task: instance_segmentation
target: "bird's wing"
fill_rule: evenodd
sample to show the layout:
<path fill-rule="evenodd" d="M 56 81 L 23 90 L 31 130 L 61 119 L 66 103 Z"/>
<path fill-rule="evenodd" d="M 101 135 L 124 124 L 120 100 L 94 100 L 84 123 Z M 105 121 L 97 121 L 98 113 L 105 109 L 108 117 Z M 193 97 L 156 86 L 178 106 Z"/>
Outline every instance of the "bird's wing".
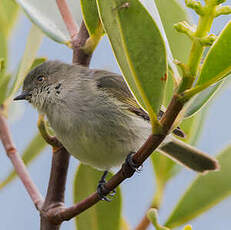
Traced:
<path fill-rule="evenodd" d="M 122 76 L 117 74 L 106 71 L 98 70 L 94 70 L 94 75 L 97 83 L 97 87 L 105 91 L 109 94 L 114 97 L 121 102 L 127 105 L 128 111 L 129 111 L 141 117 L 146 120 L 150 120 L 148 115 L 139 105 L 130 91 L 125 81 Z"/>
<path fill-rule="evenodd" d="M 122 76 L 117 74 L 106 71 L 98 70 L 93 70 L 94 72 L 94 76 L 96 80 L 97 83 L 97 87 L 101 89 L 106 91 L 106 92 L 114 97 L 118 100 L 124 103 L 128 106 L 128 111 L 129 111 L 144 119 L 145 120 L 150 121 L 150 119 L 148 115 L 139 105 L 130 91 L 125 81 Z M 178 127 L 172 131 L 177 136 L 184 138 L 185 136 L 184 132 Z M 161 109 L 158 115 L 158 119 L 162 119 L 161 118 L 164 113 Z"/>

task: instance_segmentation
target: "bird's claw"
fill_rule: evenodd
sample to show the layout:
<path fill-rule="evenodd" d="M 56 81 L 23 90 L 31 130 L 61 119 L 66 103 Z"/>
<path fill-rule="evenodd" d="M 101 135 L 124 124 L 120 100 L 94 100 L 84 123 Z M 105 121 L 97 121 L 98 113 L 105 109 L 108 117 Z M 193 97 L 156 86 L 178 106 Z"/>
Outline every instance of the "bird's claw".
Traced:
<path fill-rule="evenodd" d="M 116 191 L 114 190 L 111 191 L 106 188 L 105 186 L 106 180 L 105 181 L 106 176 L 108 173 L 108 171 L 105 171 L 98 184 L 97 188 L 97 192 L 100 199 L 108 202 L 112 201 L 112 199 L 108 198 L 107 195 L 111 197 L 115 197 L 114 196 L 116 193 Z"/>
<path fill-rule="evenodd" d="M 133 158 L 132 160 L 134 154 L 136 153 L 132 152 L 126 157 L 125 164 L 126 164 L 132 169 L 136 172 L 140 173 L 142 170 L 143 169 L 143 165 L 140 166 L 135 163 L 134 164 Z"/>

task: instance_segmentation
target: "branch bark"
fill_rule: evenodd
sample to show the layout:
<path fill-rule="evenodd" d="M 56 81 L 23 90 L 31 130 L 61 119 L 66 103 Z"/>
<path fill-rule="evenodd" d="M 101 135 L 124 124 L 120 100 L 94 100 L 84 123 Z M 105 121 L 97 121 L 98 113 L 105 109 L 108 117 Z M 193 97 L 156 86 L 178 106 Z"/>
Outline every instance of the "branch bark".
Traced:
<path fill-rule="evenodd" d="M 41 209 L 43 201 L 43 198 L 36 186 L 33 182 L 29 174 L 25 165 L 17 151 L 17 150 L 13 142 L 7 122 L 3 114 L 3 106 L 1 106 L 0 109 L 0 138 L 7 155 L 11 161 L 14 167 L 16 172 L 24 185 L 35 206 L 38 210 L 42 210 Z"/>

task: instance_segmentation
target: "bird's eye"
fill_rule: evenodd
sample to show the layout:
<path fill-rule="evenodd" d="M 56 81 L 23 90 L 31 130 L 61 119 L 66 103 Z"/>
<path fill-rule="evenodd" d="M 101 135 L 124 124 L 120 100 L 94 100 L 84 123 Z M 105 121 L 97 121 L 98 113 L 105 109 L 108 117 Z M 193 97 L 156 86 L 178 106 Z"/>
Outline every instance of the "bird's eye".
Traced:
<path fill-rule="evenodd" d="M 37 77 L 37 81 L 39 82 L 43 82 L 45 78 L 45 76 L 41 75 Z"/>

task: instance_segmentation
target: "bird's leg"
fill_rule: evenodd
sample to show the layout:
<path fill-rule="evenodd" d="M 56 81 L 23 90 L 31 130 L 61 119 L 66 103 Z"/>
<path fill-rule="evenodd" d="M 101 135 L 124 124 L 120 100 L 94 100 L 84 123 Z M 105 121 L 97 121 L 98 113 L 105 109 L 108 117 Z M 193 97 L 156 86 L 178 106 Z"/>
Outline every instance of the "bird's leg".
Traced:
<path fill-rule="evenodd" d="M 110 194 L 110 192 L 105 186 L 106 181 L 106 177 L 108 173 L 107 169 L 106 172 L 105 170 L 100 180 L 99 181 L 97 188 L 97 192 L 100 199 L 103 200 L 110 202 L 112 200 L 110 199 L 106 196 L 107 193 L 108 195 L 113 197 L 115 194 L 116 193 L 114 189 Z"/>

